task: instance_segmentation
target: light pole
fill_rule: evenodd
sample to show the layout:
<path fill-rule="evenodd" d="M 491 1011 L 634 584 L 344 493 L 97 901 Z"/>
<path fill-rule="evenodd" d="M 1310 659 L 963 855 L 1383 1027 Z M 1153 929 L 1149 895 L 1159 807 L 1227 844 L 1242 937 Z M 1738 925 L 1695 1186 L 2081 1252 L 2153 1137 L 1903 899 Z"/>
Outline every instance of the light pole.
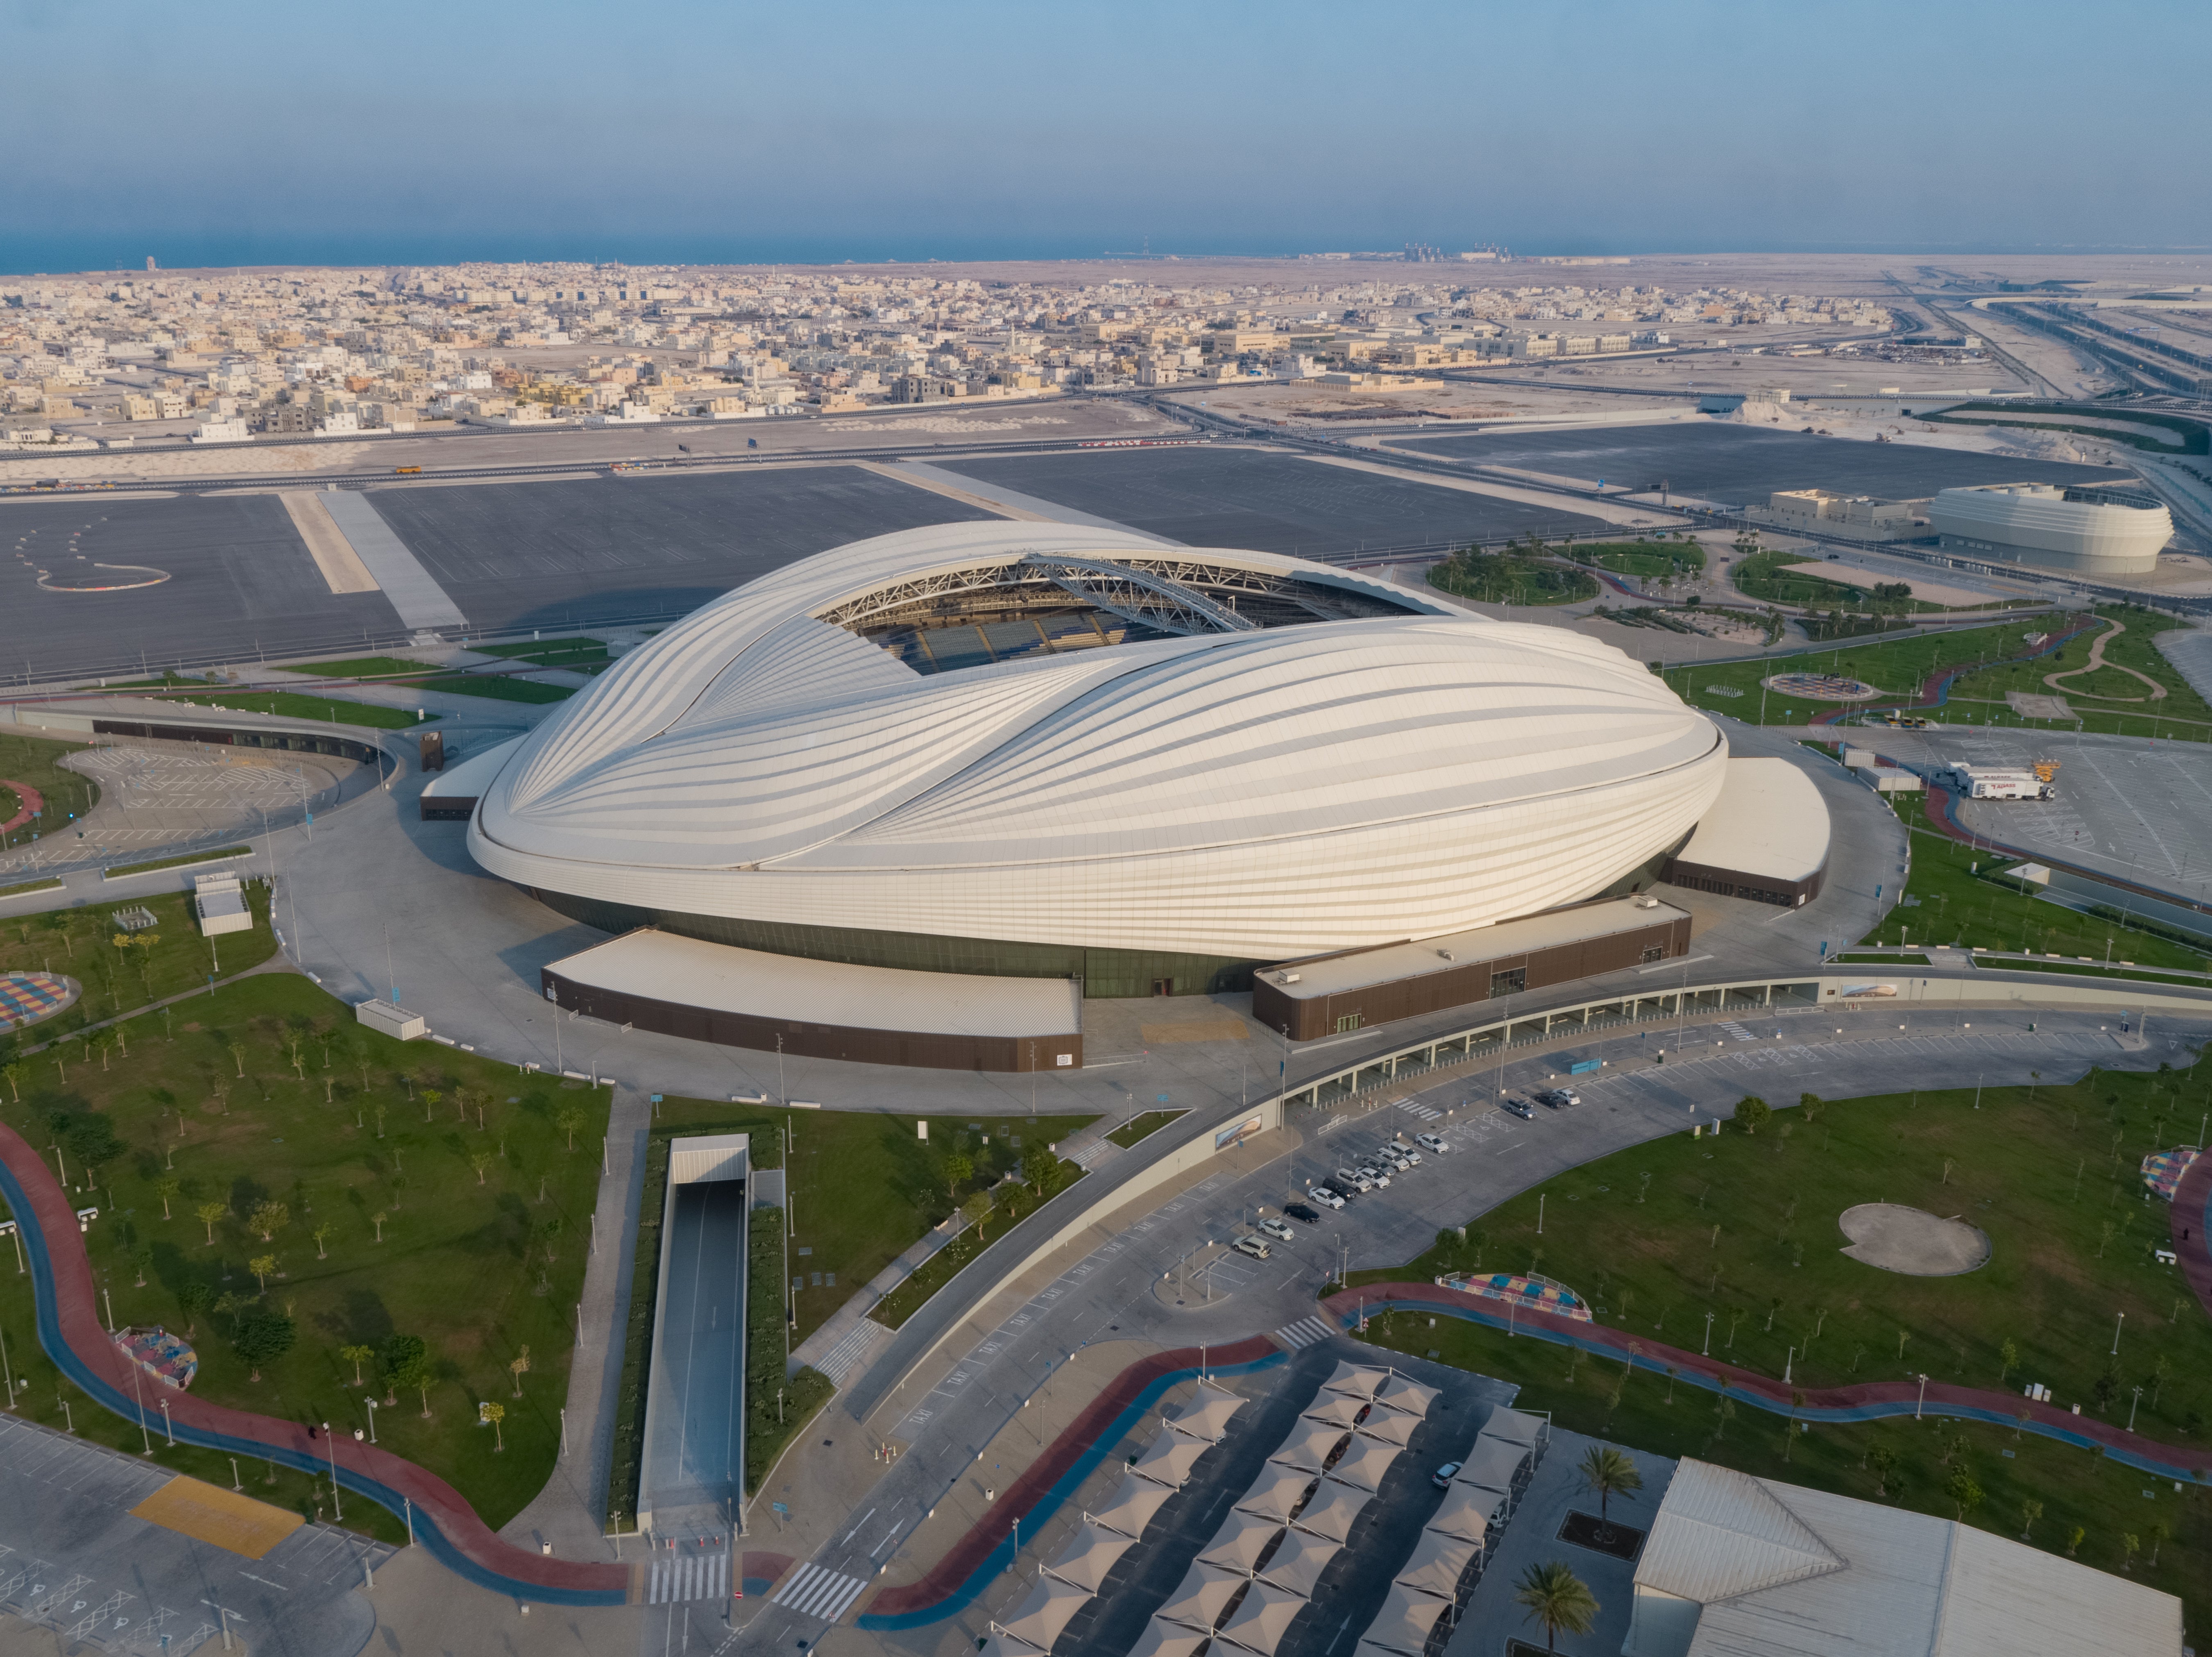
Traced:
<path fill-rule="evenodd" d="M 325 1435 L 330 1459 L 332 1486 L 334 1517 L 338 1522 L 343 1523 L 343 1510 L 336 1464 L 335 1439 L 331 1436 L 330 1424 L 325 1421 L 321 1426 Z"/>
<path fill-rule="evenodd" d="M 2118 1343 L 2125 1315 L 2124 1311 L 2117 1314 L 2115 1330 L 2111 1350 L 2111 1355 L 2117 1356 Z"/>
<path fill-rule="evenodd" d="M 377 1404 L 374 1398 L 367 1400 L 368 1414 L 368 1432 L 369 1442 L 374 1446 L 376 1442 L 376 1439 L 374 1424 Z"/>
<path fill-rule="evenodd" d="M 1918 1392 L 1916 1402 L 1915 1417 L 1916 1421 L 1921 1419 L 1924 1402 L 1925 1388 L 1929 1376 L 1923 1373 L 1917 1376 L 1919 1386 Z"/>
<path fill-rule="evenodd" d="M 1711 1327 L 1716 1316 L 1711 1311 L 1705 1314 L 1705 1328 L 1704 1344 L 1701 1349 L 1701 1356 L 1710 1356 L 1710 1337 Z"/>
<path fill-rule="evenodd" d="M 7 1409 L 12 1413 L 16 1408 L 15 1402 L 16 1392 L 12 1375 L 12 1370 L 6 1355 L 3 1331 L 0 1331 L 0 1376 L 4 1376 L 7 1392 Z"/>
<path fill-rule="evenodd" d="M 1795 1347 L 1789 1348 L 1789 1353 L 1785 1362 L 1785 1372 L 1783 1380 L 1786 1386 L 1791 1380 L 1792 1368 L 1794 1364 L 1794 1357 Z"/>
<path fill-rule="evenodd" d="M 2141 1392 L 2144 1389 L 2138 1384 L 2133 1388 L 2134 1398 L 2131 1407 L 2127 1430 L 2132 1432 L 2136 1412 L 2139 1408 Z"/>
<path fill-rule="evenodd" d="M 1543 1232 L 1543 1223 L 1546 1194 L 1540 1192 L 1539 1207 L 1539 1217 L 1535 1234 L 1541 1235 Z"/>
<path fill-rule="evenodd" d="M 158 1401 L 158 1405 L 163 1414 L 165 1422 L 165 1435 L 168 1447 L 174 1447 L 173 1430 L 169 1402 L 165 1398 Z"/>

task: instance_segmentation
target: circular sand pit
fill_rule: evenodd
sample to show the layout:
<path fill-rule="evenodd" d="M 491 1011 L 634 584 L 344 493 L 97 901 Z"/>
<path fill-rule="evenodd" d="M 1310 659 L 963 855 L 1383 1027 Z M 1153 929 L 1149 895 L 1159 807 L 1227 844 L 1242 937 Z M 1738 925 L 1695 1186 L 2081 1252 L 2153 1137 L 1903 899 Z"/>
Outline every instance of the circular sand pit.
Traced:
<path fill-rule="evenodd" d="M 1838 1227 L 1851 1241 L 1842 1252 L 1881 1270 L 1918 1276 L 1960 1275 L 1979 1268 L 1989 1260 L 1992 1250 L 1985 1233 L 1959 1220 L 1942 1218 L 1914 1208 L 1883 1203 L 1855 1205 L 1839 1215 Z"/>

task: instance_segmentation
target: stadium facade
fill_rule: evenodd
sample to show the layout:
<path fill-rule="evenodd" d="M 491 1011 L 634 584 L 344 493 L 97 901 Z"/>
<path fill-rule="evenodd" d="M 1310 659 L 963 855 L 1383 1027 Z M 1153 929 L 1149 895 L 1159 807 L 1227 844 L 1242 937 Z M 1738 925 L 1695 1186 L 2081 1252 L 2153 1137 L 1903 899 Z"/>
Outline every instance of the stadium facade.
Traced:
<path fill-rule="evenodd" d="M 565 915 L 613 933 L 641 926 L 785 956 L 937 972 L 1079 979 L 1090 996 L 1203 993 L 1248 988 L 1256 965 L 1474 929 L 1603 893 L 1682 843 L 1721 790 L 1728 749 L 1717 728 L 1622 652 L 1562 629 L 1497 622 L 1366 576 L 1267 553 L 1180 548 L 1122 531 L 995 521 L 908 530 L 822 552 L 731 592 L 624 657 L 584 691 L 435 804 L 467 818 L 475 860 Z"/>

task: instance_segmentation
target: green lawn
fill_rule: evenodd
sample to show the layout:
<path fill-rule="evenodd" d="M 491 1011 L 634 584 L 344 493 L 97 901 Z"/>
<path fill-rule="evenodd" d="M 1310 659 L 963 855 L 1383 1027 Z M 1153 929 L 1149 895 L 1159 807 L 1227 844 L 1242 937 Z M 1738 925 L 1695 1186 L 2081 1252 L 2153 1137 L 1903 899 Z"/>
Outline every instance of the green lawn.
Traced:
<path fill-rule="evenodd" d="M 1650 578 L 1701 571 L 1706 563 L 1702 547 L 1693 540 L 1652 541 L 1641 539 L 1632 542 L 1600 542 L 1570 544 L 1562 548 L 1563 555 L 1577 562 L 1595 565 L 1619 574 Z"/>
<path fill-rule="evenodd" d="M 9 734 L 0 736 L 0 822 L 12 819 L 24 805 L 21 796 L 5 783 L 20 781 L 43 798 L 45 816 L 35 825 L 43 834 L 68 821 L 70 813 L 87 814 L 100 797 L 97 787 L 90 779 L 61 768 L 58 762 L 64 756 L 83 751 L 87 745 Z M 27 844 L 32 824 L 8 835 L 8 845 Z"/>
<path fill-rule="evenodd" d="M 253 847 L 241 844 L 134 863 L 112 866 L 105 872 L 109 878 L 122 878 L 202 862 L 216 862 L 252 856 Z"/>
<path fill-rule="evenodd" d="M 404 677 L 438 671 L 434 665 L 395 656 L 374 655 L 313 663 L 289 665 L 283 670 L 331 678 L 364 679 Z"/>
<path fill-rule="evenodd" d="M 161 700 L 226 710 L 379 728 L 396 728 L 421 724 L 412 710 L 398 710 L 289 691 L 235 691 L 215 693 L 166 695 Z"/>
<path fill-rule="evenodd" d="M 543 704 L 563 701 L 574 693 L 574 688 L 501 675 L 453 673 L 417 682 L 410 688 L 526 704 Z"/>
<path fill-rule="evenodd" d="M 1893 591 L 1877 593 L 1873 587 L 1860 586 L 1838 576 L 1829 577 L 1795 573 L 1790 567 L 1820 561 L 1820 554 L 1802 551 L 1764 551 L 1742 558 L 1733 567 L 1732 580 L 1738 591 L 1759 601 L 1797 606 L 1864 608 L 1871 600 L 1879 600 L 1881 612 L 1892 615 L 1942 611 L 1947 607 Z"/>
<path fill-rule="evenodd" d="M 243 1409 L 349 1427 L 365 1423 L 364 1398 L 340 1349 L 411 1335 L 427 1343 L 429 1419 L 411 1387 L 376 1414 L 379 1441 L 451 1481 L 495 1528 L 532 1499 L 552 1471 L 597 1183 L 607 1095 L 428 1044 L 400 1044 L 358 1026 L 347 1007 L 300 977 L 270 973 L 131 1022 L 127 1056 L 33 1057 L 5 1104 L 8 1122 L 43 1149 L 58 1142 L 76 1188 L 90 1158 L 99 1176 L 80 1197 L 104 1211 L 85 1240 L 118 1321 L 191 1328 L 201 1365 L 196 1392 Z M 0 1272 L 0 1314 L 18 1370 L 33 1377 L 23 1409 L 36 1420 L 62 1424 L 57 1371 L 34 1351 L 28 1278 Z M 76 1428 L 137 1450 L 137 1427 L 105 1416 L 70 1388 Z M 262 1363 L 258 1381 L 234 1338 L 289 1329 L 290 1349 Z M 397 1536 L 398 1524 L 361 1500 L 346 1506 L 348 1522 Z M 479 1399 L 504 1405 L 503 1453 L 476 1422 Z M 264 1203 L 286 1209 L 268 1241 L 246 1225 Z M 263 1288 L 250 1263 L 267 1254 L 276 1264 Z M 509 1366 L 527 1348 L 530 1368 L 518 1380 Z M 575 1114 L 574 1151 L 563 1122 Z"/>
<path fill-rule="evenodd" d="M 2014 862 L 1938 833 L 1919 823 L 1921 805 L 1916 797 L 1900 807 L 1893 795 L 1892 805 L 1911 827 L 1911 868 L 1905 892 L 1905 902 L 1890 910 L 1878 927 L 1857 942 L 1869 945 L 1943 944 L 2131 961 L 2141 966 L 2205 970 L 2208 953 L 2136 927 L 2074 911 L 2028 895 L 2039 888 L 1985 875 L 2017 866 Z"/>
<path fill-rule="evenodd" d="M 2123 624 L 2126 629 L 2106 645 L 2105 669 L 2050 686 L 2045 676 L 2085 666 L 2096 635 L 2094 631 L 2073 641 L 2057 658 L 2007 664 L 1963 677 L 1953 688 L 1953 698 L 2002 705 L 2008 691 L 2063 696 L 2084 729 L 2139 736 L 2176 736 L 2192 740 L 2212 740 L 2212 710 L 2155 648 L 2156 634 L 2172 630 L 2173 619 L 2129 606 L 2099 606 L 2097 616 Z M 2113 662 L 2132 667 L 2157 681 L 2168 693 L 2154 702 L 2142 681 L 2112 670 Z M 1996 712 L 1996 722 L 2064 730 L 2075 722 L 2032 722 L 2006 712 Z"/>
<path fill-rule="evenodd" d="M 593 673 L 603 670 L 613 660 L 605 642 L 594 637 L 575 637 L 495 644 L 477 644 L 468 647 L 480 654 Z"/>
<path fill-rule="evenodd" d="M 1440 1316 L 1431 1330 L 1425 1317 L 1407 1312 L 1371 1320 L 1367 1339 L 1381 1348 L 1424 1356 L 1519 1384 L 1518 1408 L 1549 1412 L 1559 1427 L 1671 1457 L 1692 1456 L 1770 1479 L 1897 1505 L 1950 1520 L 1959 1515 L 1942 1488 L 1961 1465 L 1984 1495 L 1971 1522 L 2016 1541 L 2022 1536 L 2025 1501 L 2044 1504 L 2028 1541 L 2062 1556 L 2074 1527 L 2085 1532 L 2075 1557 L 2097 1569 L 2119 1572 L 2128 1562 L 2122 1537 L 2136 1534 L 2142 1552 L 2133 1563 L 2132 1578 L 2185 1599 L 2187 1623 L 2201 1630 L 2212 1610 L 2212 1491 L 2186 1484 L 2181 1492 L 2108 1459 L 1997 1426 L 1929 1419 L 1814 1426 L 1793 1435 L 1784 1416 L 1731 1401 L 1724 1416 L 1713 1392 L 1640 1368 L 1625 1381 L 1622 1363 L 1576 1356 L 1561 1346 Z M 1647 1496 L 1613 1503 L 1615 1517 L 1648 1529 L 1654 1508 Z M 1875 1446 L 1896 1459 L 1885 1490 L 1865 1463 Z M 2163 1524 L 2170 1535 L 2152 1567 L 2150 1525 Z"/>
<path fill-rule="evenodd" d="M 1144 1112 L 1109 1131 L 1106 1136 L 1111 1142 L 1124 1148 L 1132 1148 L 1140 1141 L 1183 1113 L 1181 1110 L 1158 1111 Z"/>
<path fill-rule="evenodd" d="M 1432 587 L 1476 601 L 1523 605 L 1553 605 L 1569 603 L 1597 596 L 1601 589 L 1595 577 L 1547 557 L 1526 555 L 1516 551 L 1486 554 L 1468 549 L 1430 568 L 1427 579 Z"/>
<path fill-rule="evenodd" d="M 1669 667 L 1663 677 L 1689 703 L 1753 723 L 1799 724 L 1837 707 L 1878 710 L 1917 704 L 1921 686 L 1930 674 L 1943 668 L 2027 653 L 2026 632 L 2062 630 L 2061 623 L 2047 622 L 2037 629 L 2011 623 L 1856 646 L 1844 645 L 1760 660 Z M 1765 692 L 1762 720 L 1763 679 L 1791 671 L 1852 677 L 1876 687 L 1884 694 L 1868 704 L 1842 704 Z M 1951 709 L 1929 716 L 1948 722 L 2021 722 L 2008 715 L 1999 722 L 1993 713 Z M 2045 657 L 2039 673 L 2082 664 L 2087 643 L 2077 639 L 2055 661 Z M 1740 698 L 1727 698 L 1706 688 L 1715 685 L 1744 692 Z"/>
<path fill-rule="evenodd" d="M 205 984 L 211 973 L 234 974 L 266 960 L 276 949 L 269 922 L 269 888 L 250 882 L 245 890 L 256 922 L 252 929 L 210 940 L 200 935 L 187 892 L 175 892 L 145 898 L 118 897 L 75 907 L 0 918 L 0 971 L 54 970 L 76 978 L 83 987 L 80 998 L 65 1014 L 17 1034 L 16 1046 L 41 1044 L 89 1022 L 101 1021 Z M 156 926 L 136 935 L 123 934 L 114 917 L 121 911 L 141 907 L 155 914 Z M 138 1039 L 139 1022 L 124 1027 L 119 1039 L 125 1046 Z M 173 1024 L 196 1017 L 196 1013 L 179 1008 L 170 1014 Z M 118 935 L 134 936 L 129 947 L 119 947 L 112 941 Z M 156 1012 L 146 1017 L 158 1030 L 162 1016 Z M 51 1071 L 49 1060 L 34 1061 Z"/>

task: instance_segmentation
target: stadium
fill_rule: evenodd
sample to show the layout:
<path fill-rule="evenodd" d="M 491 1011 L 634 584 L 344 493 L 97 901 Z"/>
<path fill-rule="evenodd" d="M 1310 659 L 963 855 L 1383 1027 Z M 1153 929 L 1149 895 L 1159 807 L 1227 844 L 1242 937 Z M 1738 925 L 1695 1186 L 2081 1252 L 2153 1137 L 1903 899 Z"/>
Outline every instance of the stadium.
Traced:
<path fill-rule="evenodd" d="M 628 655 L 540 728 L 445 775 L 424 797 L 425 814 L 465 816 L 475 861 L 562 914 L 614 935 L 639 929 L 785 959 L 919 974 L 1072 981 L 1091 997 L 1218 993 L 1249 988 L 1257 966 L 1470 929 L 1600 896 L 1680 845 L 1716 799 L 1729 766 L 1722 734 L 1634 660 L 1566 630 L 1498 623 L 1363 575 L 1268 553 L 1190 549 L 1080 525 L 999 522 L 910 529 L 819 553 L 726 594 Z"/>

